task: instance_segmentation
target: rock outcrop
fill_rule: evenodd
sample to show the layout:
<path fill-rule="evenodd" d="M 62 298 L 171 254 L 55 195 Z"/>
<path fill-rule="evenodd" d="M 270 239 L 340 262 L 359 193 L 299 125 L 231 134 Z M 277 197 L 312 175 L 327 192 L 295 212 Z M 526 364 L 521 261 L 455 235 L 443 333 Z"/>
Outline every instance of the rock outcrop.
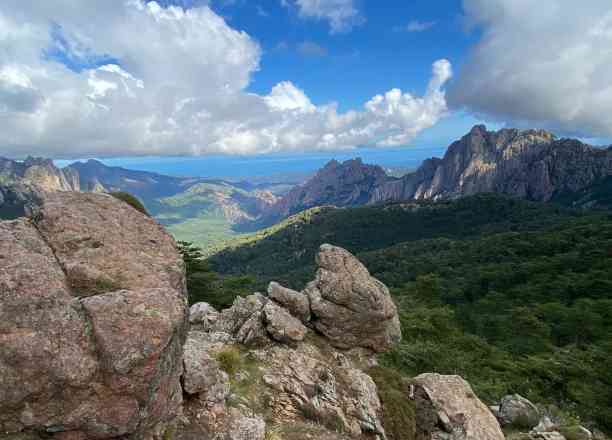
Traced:
<path fill-rule="evenodd" d="M 236 299 L 231 307 L 218 313 L 205 303 L 192 306 L 192 320 L 206 330 L 191 330 L 185 349 L 183 385 L 189 396 L 185 403 L 185 418 L 177 430 L 177 439 L 206 438 L 213 433 L 220 439 L 246 439 L 281 438 L 287 440 L 307 439 L 346 440 L 352 439 L 381 440 L 396 438 L 399 429 L 404 429 L 407 438 L 418 440 L 503 440 L 504 436 L 498 422 L 486 405 L 477 398 L 468 384 L 458 376 L 422 375 L 413 380 L 406 379 L 405 395 L 406 410 L 416 413 L 408 422 L 413 425 L 395 429 L 393 436 L 384 430 L 385 411 L 398 411 L 394 408 L 386 407 L 376 384 L 368 372 L 378 371 L 376 353 L 390 349 L 399 339 L 401 334 L 396 310 L 386 286 L 370 276 L 366 268 L 346 250 L 329 245 L 322 245 L 317 260 L 319 268 L 315 280 L 301 293 L 271 282 L 268 297 L 259 293 Z"/>
<path fill-rule="evenodd" d="M 0 223 L 0 422 L 0 432 L 44 432 L 57 438 L 100 439 L 123 436 L 152 438 L 180 413 L 182 397 L 180 378 L 182 371 L 182 349 L 188 327 L 183 263 L 172 238 L 155 222 L 124 203 L 110 196 L 67 192 L 45 194 L 40 206 L 31 211 L 31 217 Z"/>
<path fill-rule="evenodd" d="M 467 382 L 458 376 L 449 376 L 429 373 L 420 375 L 415 378 L 414 393 L 417 411 L 417 428 L 418 438 L 427 439 L 470 440 L 504 440 L 504 435 L 496 419 L 487 406 L 478 399 Z"/>
<path fill-rule="evenodd" d="M 397 312 L 386 287 L 370 276 L 364 266 L 346 250 L 329 245 L 323 245 L 317 258 L 320 268 L 314 281 L 302 292 L 287 289 L 276 283 L 270 283 L 267 296 L 257 293 L 244 298 L 238 297 L 230 308 L 218 313 L 206 303 L 192 305 L 191 316 L 198 329 L 191 332 L 185 350 L 185 371 L 183 381 L 186 392 L 199 396 L 186 403 L 187 423 L 179 432 L 214 432 L 233 440 L 232 427 L 246 423 L 255 427 L 252 414 L 267 414 L 273 425 L 282 429 L 297 425 L 309 432 L 312 423 L 325 427 L 328 433 L 338 432 L 344 434 L 328 438 L 365 438 L 382 440 L 386 438 L 382 420 L 383 408 L 374 381 L 364 370 L 376 364 L 375 353 L 389 349 L 400 337 Z M 210 389 L 224 390 L 231 383 L 229 394 L 214 391 L 211 398 Z M 224 366 L 230 375 L 228 383 L 221 370 Z M 338 301 L 337 309 L 330 306 L 331 301 Z"/>
<path fill-rule="evenodd" d="M 230 309 L 221 313 L 219 321 L 208 332 L 191 331 L 185 347 L 185 371 L 183 381 L 185 391 L 196 396 L 186 401 L 186 423 L 179 428 L 179 438 L 188 438 L 187 433 L 203 436 L 213 433 L 227 439 L 263 439 L 264 430 L 259 429 L 261 419 L 254 415 L 266 414 L 271 426 L 285 428 L 302 424 L 306 428 L 311 423 L 324 426 L 328 431 L 346 433 L 340 438 L 386 438 L 382 421 L 382 407 L 374 381 L 360 368 L 361 362 L 360 353 L 336 351 L 326 339 L 309 330 L 281 306 L 259 295 L 253 295 L 243 299 L 238 299 Z M 284 318 L 271 328 L 268 313 L 284 314 Z M 244 426 L 251 436 L 237 432 L 237 426 Z M 296 327 L 300 329 L 296 337 L 292 332 Z M 228 325 L 231 319 L 236 319 L 236 325 Z M 246 317 L 245 310 L 250 310 L 252 316 Z M 230 375 L 221 369 L 226 368 Z"/>
<path fill-rule="evenodd" d="M 397 310 L 385 285 L 371 276 L 366 268 L 353 256 L 347 250 L 326 244 L 321 246 L 317 258 L 318 269 L 315 280 L 308 284 L 305 290 L 310 302 L 313 324 L 316 329 L 328 338 L 333 345 L 339 348 L 363 347 L 379 352 L 386 351 L 401 339 L 401 332 Z"/>
<path fill-rule="evenodd" d="M 0 219 L 14 219 L 24 216 L 28 206 L 39 202 L 44 193 L 62 191 L 79 191 L 79 177 L 71 171 L 67 171 L 57 168 L 51 160 L 46 159 L 29 157 L 24 161 L 14 161 L 0 157 Z"/>
<path fill-rule="evenodd" d="M 503 425 L 512 425 L 530 429 L 535 427 L 540 421 L 541 414 L 536 406 L 527 399 L 520 395 L 516 394 L 505 396 L 501 399 L 498 418 Z"/>
<path fill-rule="evenodd" d="M 543 130 L 502 129 L 496 132 L 486 130 L 484 126 L 479 125 L 474 127 L 466 136 L 450 145 L 443 159 L 429 159 L 417 171 L 398 180 L 382 184 L 372 192 L 369 203 L 373 204 L 388 201 L 402 201 L 428 199 L 446 199 L 486 192 L 496 192 L 537 201 L 548 201 L 558 194 L 576 192 L 612 175 L 612 154 L 610 150 L 595 148 L 573 139 L 558 139 L 552 134 Z"/>
<path fill-rule="evenodd" d="M 212 327 L 213 331 L 230 334 L 239 343 L 252 345 L 265 340 L 270 336 L 281 342 L 300 341 L 305 337 L 305 324 L 325 336 L 331 345 L 341 349 L 362 348 L 378 352 L 387 351 L 402 338 L 397 309 L 386 286 L 370 275 L 365 266 L 346 250 L 329 244 L 325 244 L 320 247 L 316 260 L 319 267 L 315 279 L 307 285 L 303 292 L 297 292 L 272 282 L 268 290 L 268 298 L 258 293 L 245 298 L 237 298 L 231 308 L 223 311 Z M 204 309 L 209 306 L 202 305 L 197 307 Z"/>

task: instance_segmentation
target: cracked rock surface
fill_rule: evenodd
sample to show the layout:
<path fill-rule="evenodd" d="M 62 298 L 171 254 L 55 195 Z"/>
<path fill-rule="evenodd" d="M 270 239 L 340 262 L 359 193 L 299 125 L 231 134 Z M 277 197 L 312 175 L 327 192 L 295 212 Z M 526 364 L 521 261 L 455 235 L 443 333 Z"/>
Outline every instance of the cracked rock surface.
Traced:
<path fill-rule="evenodd" d="M 108 195 L 60 192 L 45 195 L 42 202 L 31 214 L 31 218 L 0 222 L 0 387 L 0 432 L 44 432 L 59 438 L 82 438 L 143 437 L 176 416 L 181 406 L 182 347 L 188 329 L 183 263 L 172 238 L 155 221 Z"/>

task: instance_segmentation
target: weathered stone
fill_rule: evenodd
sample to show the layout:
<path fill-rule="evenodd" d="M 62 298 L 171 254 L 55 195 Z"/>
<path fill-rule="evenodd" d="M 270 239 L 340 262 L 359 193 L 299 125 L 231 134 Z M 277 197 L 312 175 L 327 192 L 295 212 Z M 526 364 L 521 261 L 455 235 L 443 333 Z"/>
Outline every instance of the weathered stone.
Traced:
<path fill-rule="evenodd" d="M 347 250 L 327 244 L 321 246 L 317 259 L 319 267 L 314 281 L 308 284 L 304 292 L 309 296 L 315 328 L 327 337 L 333 345 L 339 348 L 365 347 L 378 352 L 386 351 L 401 339 L 400 325 L 396 307 L 385 285 L 371 276 L 366 268 L 352 255 Z"/>
<path fill-rule="evenodd" d="M 262 381 L 271 391 L 267 399 L 275 422 L 279 423 L 297 420 L 306 420 L 318 423 L 333 431 L 341 431 L 358 438 L 363 435 L 384 438 L 384 429 L 381 422 L 382 406 L 378 396 L 376 385 L 368 375 L 356 368 L 345 356 L 329 347 L 324 351 L 308 342 L 304 342 L 293 348 L 283 345 L 275 345 L 267 349 L 261 355 L 265 362 Z"/>
<path fill-rule="evenodd" d="M 292 343 L 302 341 L 307 333 L 307 328 L 302 324 L 300 320 L 290 314 L 288 311 L 274 303 L 273 301 L 269 301 L 263 308 L 263 317 L 266 324 L 266 329 L 272 338 L 281 343 Z"/>
<path fill-rule="evenodd" d="M 563 436 L 560 432 L 556 431 L 551 431 L 549 432 L 538 432 L 532 433 L 531 432 L 530 437 L 535 440 L 566 440 L 565 436 Z"/>
<path fill-rule="evenodd" d="M 286 288 L 275 282 L 270 282 L 268 289 L 268 296 L 277 302 L 289 311 L 294 316 L 304 322 L 308 322 L 310 319 L 310 302 L 308 296 L 303 293 Z"/>
<path fill-rule="evenodd" d="M 539 422 L 533 429 L 534 432 L 544 432 L 551 431 L 555 430 L 557 426 L 556 425 L 548 416 L 545 416 L 541 418 Z"/>
<path fill-rule="evenodd" d="M 87 195 L 76 193 L 55 193 L 45 200 L 33 219 L 0 223 L 0 432 L 46 431 L 63 438 L 106 438 L 144 434 L 154 427 L 171 419 L 179 412 L 182 394 L 179 380 L 182 369 L 182 346 L 187 328 L 187 314 L 182 261 L 170 237 L 149 219 L 131 210 L 126 214 L 123 203 L 104 195 Z M 143 265 L 127 264 L 136 271 L 123 279 L 129 290 L 116 290 L 114 284 L 126 258 L 144 261 Z M 77 272 L 88 278 L 94 273 L 98 281 L 76 286 L 70 276 Z M 153 251 L 143 240 L 160 243 L 161 247 Z M 115 244 L 121 239 L 133 247 L 128 250 Z"/>
<path fill-rule="evenodd" d="M 139 289 L 141 290 L 120 291 L 95 296 L 84 299 L 82 303 L 91 321 L 98 354 L 107 378 L 106 382 L 116 394 L 127 394 L 139 405 L 148 406 L 151 421 L 163 420 L 167 413 L 179 407 L 181 400 L 179 378 L 182 372 L 181 356 L 183 340 L 182 335 L 185 331 L 185 303 L 179 299 L 176 291 L 165 289 Z"/>
<path fill-rule="evenodd" d="M 225 438 L 228 440 L 264 440 L 266 431 L 266 426 L 264 421 L 260 416 L 250 417 L 246 416 L 236 409 L 232 409 L 230 412 L 231 422 Z"/>
<path fill-rule="evenodd" d="M 459 376 L 445 376 L 437 374 L 430 373 L 420 375 L 415 378 L 415 389 L 414 393 L 417 410 L 417 429 L 420 433 L 420 438 L 446 438 L 450 440 L 504 440 L 504 435 L 498 422 L 486 405 L 479 400 L 472 390 L 469 384 Z M 430 417 L 431 413 L 437 418 L 437 423 L 422 422 L 421 419 Z"/>
<path fill-rule="evenodd" d="M 513 425 L 522 428 L 530 429 L 536 426 L 540 420 L 540 413 L 536 406 L 526 398 L 517 394 L 509 395 L 503 397 L 500 404 L 499 419 L 502 425 Z"/>
<path fill-rule="evenodd" d="M 268 299 L 259 293 L 245 297 L 237 297 L 231 307 L 221 312 L 217 321 L 213 326 L 212 331 L 230 334 L 236 342 L 249 345 L 264 344 L 270 341 L 263 321 L 263 309 Z"/>
<path fill-rule="evenodd" d="M 75 295 L 80 296 L 123 289 L 166 288 L 181 292 L 185 291 L 184 264 L 177 252 L 175 242 L 158 223 L 110 195 L 69 192 L 46 194 L 41 207 L 32 212 L 38 229 L 55 254 L 67 274 L 69 283 Z"/>
<path fill-rule="evenodd" d="M 184 364 L 183 385 L 184 391 L 190 394 L 200 394 L 200 397 L 211 404 L 223 402 L 229 393 L 229 378 L 227 374 L 221 370 L 217 361 L 212 354 L 211 346 L 212 342 L 208 338 L 208 334 L 196 331 L 190 331 L 184 347 L 184 355 L 183 360 Z"/>
<path fill-rule="evenodd" d="M 189 316 L 190 323 L 193 329 L 201 330 L 206 331 L 210 330 L 217 320 L 220 314 L 209 304 L 204 302 L 199 303 L 193 304 L 190 308 L 190 318 Z"/>
<path fill-rule="evenodd" d="M 80 303 L 71 296 L 63 273 L 52 253 L 28 219 L 0 223 L 0 431 L 18 430 L 61 419 L 61 402 L 53 402 L 53 396 L 59 395 L 69 400 L 68 408 L 79 404 L 71 398 L 70 388 L 85 387 L 96 374 L 99 367 L 95 354 L 95 348 L 89 332 L 88 323 Z"/>

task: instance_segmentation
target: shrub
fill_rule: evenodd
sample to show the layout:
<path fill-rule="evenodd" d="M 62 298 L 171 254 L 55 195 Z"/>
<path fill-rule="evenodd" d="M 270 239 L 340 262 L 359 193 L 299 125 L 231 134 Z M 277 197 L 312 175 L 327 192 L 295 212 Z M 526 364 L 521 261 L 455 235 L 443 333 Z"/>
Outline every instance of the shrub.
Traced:
<path fill-rule="evenodd" d="M 225 349 L 217 354 L 217 360 L 219 363 L 221 369 L 231 376 L 232 376 L 239 371 L 241 364 L 241 359 L 239 350 L 234 347 Z"/>
<path fill-rule="evenodd" d="M 378 366 L 371 368 L 368 372 L 376 384 L 383 408 L 383 423 L 387 436 L 388 440 L 414 440 L 416 436 L 416 419 L 414 402 L 409 397 L 409 381 L 398 372 L 392 369 Z"/>
<path fill-rule="evenodd" d="M 126 203 L 145 215 L 150 217 L 150 215 L 140 200 L 131 194 L 126 192 L 111 192 L 110 195 Z"/>

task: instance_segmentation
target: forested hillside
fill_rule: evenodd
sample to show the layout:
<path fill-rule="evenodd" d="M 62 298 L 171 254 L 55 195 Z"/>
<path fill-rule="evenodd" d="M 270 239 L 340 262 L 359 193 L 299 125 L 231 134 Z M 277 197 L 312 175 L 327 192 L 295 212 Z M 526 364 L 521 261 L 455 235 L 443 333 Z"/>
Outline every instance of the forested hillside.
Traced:
<path fill-rule="evenodd" d="M 260 289 L 272 278 L 300 290 L 312 272 L 314 253 L 320 243 L 329 242 L 355 252 L 374 275 L 390 286 L 400 306 L 404 338 L 400 346 L 385 358 L 386 362 L 409 375 L 430 371 L 460 374 L 472 383 L 480 395 L 492 401 L 507 393 L 518 392 L 535 401 L 553 403 L 574 416 L 596 421 L 603 429 L 612 430 L 612 215 L 605 211 L 580 211 L 489 195 L 481 195 L 450 202 L 342 209 L 325 208 L 307 212 L 209 259 L 212 268 L 233 280 L 238 277 Z"/>

